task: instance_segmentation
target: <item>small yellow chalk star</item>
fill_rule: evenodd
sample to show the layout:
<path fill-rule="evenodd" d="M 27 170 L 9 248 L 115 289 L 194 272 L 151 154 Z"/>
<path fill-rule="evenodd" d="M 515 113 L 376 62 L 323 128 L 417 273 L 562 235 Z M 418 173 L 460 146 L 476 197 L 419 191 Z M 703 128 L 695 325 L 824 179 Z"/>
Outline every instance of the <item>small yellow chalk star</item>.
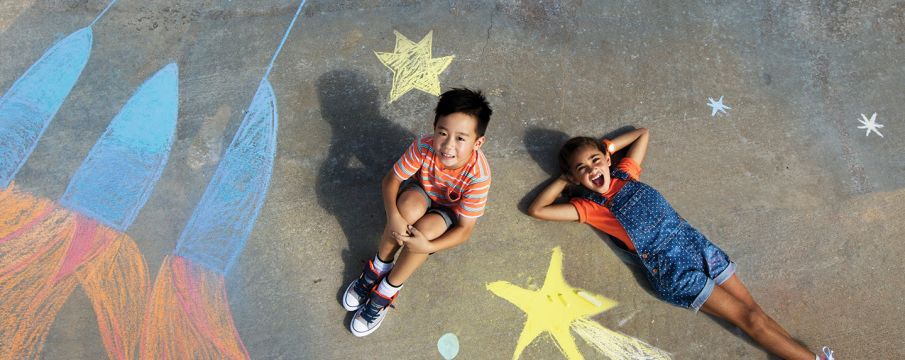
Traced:
<path fill-rule="evenodd" d="M 393 71 L 394 75 L 392 87 L 389 98 L 391 103 L 412 89 L 417 89 L 438 96 L 440 92 L 439 74 L 443 72 L 453 60 L 454 56 L 448 56 L 437 58 L 432 58 L 432 30 L 422 40 L 417 43 L 411 41 L 399 32 L 394 30 L 396 40 L 394 52 L 390 53 L 382 52 L 374 52 L 382 63 Z"/>
<path fill-rule="evenodd" d="M 529 343 L 544 332 L 549 332 L 568 359 L 583 359 L 569 328 L 574 321 L 586 319 L 616 306 L 617 302 L 597 294 L 592 294 L 581 289 L 572 287 L 566 283 L 562 271 L 563 256 L 560 247 L 555 247 L 542 289 L 535 291 L 527 290 L 504 281 L 493 282 L 486 286 L 488 290 L 512 303 L 525 312 L 528 317 L 517 343 L 513 359 L 517 359 Z"/>

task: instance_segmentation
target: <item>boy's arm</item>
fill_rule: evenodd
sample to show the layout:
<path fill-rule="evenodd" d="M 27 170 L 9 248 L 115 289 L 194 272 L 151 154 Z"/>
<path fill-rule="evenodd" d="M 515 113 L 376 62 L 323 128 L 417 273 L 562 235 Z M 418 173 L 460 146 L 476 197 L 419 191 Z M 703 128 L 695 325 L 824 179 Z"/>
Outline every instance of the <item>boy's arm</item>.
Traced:
<path fill-rule="evenodd" d="M 613 147 L 612 154 L 630 145 L 631 145 L 626 156 L 632 159 L 640 166 L 644 160 L 649 141 L 649 130 L 645 128 L 640 128 L 619 136 L 611 140 Z"/>
<path fill-rule="evenodd" d="M 544 220 L 563 221 L 579 221 L 579 215 L 574 205 L 570 203 L 560 204 L 554 204 L 555 201 L 569 183 L 564 176 L 560 176 L 555 179 L 537 196 L 528 209 L 528 214 L 533 217 Z"/>
<path fill-rule="evenodd" d="M 392 168 L 384 177 L 381 184 L 382 194 L 387 221 L 389 228 L 398 233 L 405 233 L 408 225 L 398 210 L 396 201 L 402 180 L 396 175 L 394 170 Z"/>

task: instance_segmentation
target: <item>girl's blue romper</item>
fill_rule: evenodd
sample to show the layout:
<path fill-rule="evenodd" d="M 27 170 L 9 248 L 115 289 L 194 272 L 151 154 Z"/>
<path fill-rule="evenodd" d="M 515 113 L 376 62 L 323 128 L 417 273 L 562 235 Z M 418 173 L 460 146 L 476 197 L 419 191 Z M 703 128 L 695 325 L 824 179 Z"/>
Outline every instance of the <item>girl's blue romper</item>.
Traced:
<path fill-rule="evenodd" d="M 722 250 L 713 244 L 679 215 L 659 192 L 648 185 L 632 179 L 629 174 L 619 169 L 611 171 L 612 177 L 627 180 L 624 186 L 610 199 L 591 191 L 585 191 L 582 196 L 609 209 L 627 232 L 636 249 L 636 253 L 655 292 L 661 299 L 678 306 L 699 310 L 711 294 L 714 286 L 727 280 L 735 273 L 735 265 Z"/>

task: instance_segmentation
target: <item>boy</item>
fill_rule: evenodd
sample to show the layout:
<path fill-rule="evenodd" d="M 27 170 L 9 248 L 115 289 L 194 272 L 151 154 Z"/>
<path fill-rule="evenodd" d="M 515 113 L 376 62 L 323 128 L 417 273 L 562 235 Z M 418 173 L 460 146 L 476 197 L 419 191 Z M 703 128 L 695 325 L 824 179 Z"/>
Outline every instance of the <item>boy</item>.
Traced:
<path fill-rule="evenodd" d="M 481 148 L 485 141 L 484 133 L 489 122 L 492 111 L 482 93 L 463 88 L 449 90 L 440 96 L 435 112 L 433 135 L 418 138 L 413 143 L 382 180 L 382 191 L 387 220 L 375 257 L 366 264 L 360 277 L 348 285 L 342 300 L 345 309 L 356 312 L 350 324 L 351 333 L 360 337 L 370 334 L 379 327 L 403 284 L 411 275 L 432 253 L 460 245 L 470 237 L 478 217 L 483 214 L 491 181 L 490 169 Z M 394 265 L 394 256 L 401 246 L 401 251 Z"/>

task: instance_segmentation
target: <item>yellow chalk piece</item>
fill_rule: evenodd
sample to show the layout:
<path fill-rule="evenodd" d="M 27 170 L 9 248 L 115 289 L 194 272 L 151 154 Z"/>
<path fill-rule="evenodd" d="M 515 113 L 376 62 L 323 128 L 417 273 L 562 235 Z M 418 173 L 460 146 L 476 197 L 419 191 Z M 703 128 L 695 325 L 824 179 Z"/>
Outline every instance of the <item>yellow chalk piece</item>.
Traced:
<path fill-rule="evenodd" d="M 572 323 L 577 320 L 586 319 L 616 306 L 616 301 L 573 287 L 566 283 L 562 271 L 563 254 L 558 246 L 554 250 L 542 289 L 535 291 L 528 290 L 504 281 L 499 281 L 488 284 L 487 289 L 496 295 L 505 299 L 520 308 L 528 317 L 517 343 L 513 359 L 517 359 L 526 347 L 539 335 L 545 332 L 550 333 L 563 353 L 569 359 L 582 359 L 570 330 Z"/>
<path fill-rule="evenodd" d="M 399 32 L 394 30 L 396 38 L 395 48 L 393 52 L 375 52 L 378 59 L 394 73 L 393 82 L 389 98 L 391 103 L 412 89 L 417 89 L 435 95 L 440 95 L 439 74 L 443 72 L 453 60 L 454 56 L 448 56 L 437 58 L 432 58 L 432 30 L 422 40 L 417 43 L 411 41 Z"/>
<path fill-rule="evenodd" d="M 596 306 L 601 306 L 602 304 L 601 302 L 596 299 L 591 295 L 583 291 L 578 291 L 577 294 L 584 299 L 590 302 Z"/>

